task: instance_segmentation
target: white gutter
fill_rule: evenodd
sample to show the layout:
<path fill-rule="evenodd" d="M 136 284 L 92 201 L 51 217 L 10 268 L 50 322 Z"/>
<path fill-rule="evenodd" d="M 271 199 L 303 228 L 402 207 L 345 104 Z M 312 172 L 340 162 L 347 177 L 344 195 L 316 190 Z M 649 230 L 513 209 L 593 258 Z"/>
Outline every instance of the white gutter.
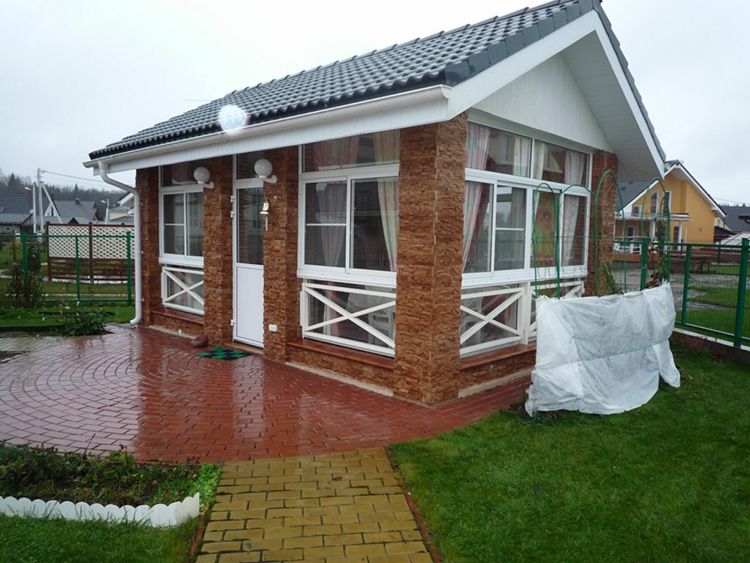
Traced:
<path fill-rule="evenodd" d="M 265 150 L 289 145 L 285 144 L 250 148 L 229 146 L 274 133 L 289 131 L 344 119 L 361 119 L 365 116 L 382 113 L 391 110 L 403 110 L 433 102 L 447 102 L 452 88 L 441 85 L 436 85 L 421 89 L 353 103 L 348 105 L 326 108 L 293 116 L 251 124 L 231 133 L 216 132 L 189 139 L 185 139 L 164 143 L 151 147 L 133 149 L 123 153 L 103 156 L 83 163 L 86 168 L 95 168 L 105 160 L 115 172 L 146 167 L 155 166 L 154 162 L 143 162 L 144 160 L 193 149 L 206 149 L 215 145 L 222 146 L 210 154 L 206 152 L 205 158 L 258 150 Z M 443 111 L 438 115 L 434 115 L 433 121 L 443 121 L 452 117 Z M 397 128 L 425 123 L 417 118 L 413 124 L 405 124 Z M 164 159 L 158 158 L 158 165 L 171 164 Z M 187 157 L 179 157 L 174 162 L 179 162 L 192 159 Z"/>
<path fill-rule="evenodd" d="M 141 238 L 140 201 L 138 191 L 134 188 L 124 183 L 109 177 L 107 171 L 108 164 L 99 160 L 98 165 L 99 174 L 103 181 L 117 188 L 125 191 L 133 195 L 134 201 L 135 251 L 135 317 L 129 322 L 133 325 L 140 323 L 142 319 L 142 261 Z"/>

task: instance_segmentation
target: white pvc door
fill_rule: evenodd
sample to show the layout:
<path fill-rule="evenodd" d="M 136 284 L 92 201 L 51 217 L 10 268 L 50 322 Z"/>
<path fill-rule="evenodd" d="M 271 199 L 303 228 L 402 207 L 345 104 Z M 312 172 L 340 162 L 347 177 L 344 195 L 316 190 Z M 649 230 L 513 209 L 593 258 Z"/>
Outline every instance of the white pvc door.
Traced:
<path fill-rule="evenodd" d="M 263 289 L 264 285 L 263 252 L 264 221 L 260 213 L 264 201 L 262 182 L 258 181 L 257 185 L 236 188 L 235 193 L 234 224 L 234 304 L 235 310 L 234 339 L 259 347 L 263 347 Z"/>

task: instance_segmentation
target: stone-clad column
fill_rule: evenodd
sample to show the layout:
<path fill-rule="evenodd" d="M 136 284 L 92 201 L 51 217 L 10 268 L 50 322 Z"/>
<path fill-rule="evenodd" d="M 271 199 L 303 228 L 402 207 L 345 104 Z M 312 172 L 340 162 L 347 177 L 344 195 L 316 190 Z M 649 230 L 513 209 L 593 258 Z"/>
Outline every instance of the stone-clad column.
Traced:
<path fill-rule="evenodd" d="M 287 342 L 300 337 L 299 308 L 300 285 L 297 276 L 298 208 L 298 146 L 269 151 L 265 156 L 272 164 L 277 180 L 275 184 L 265 183 L 264 188 L 264 195 L 269 204 L 268 228 L 265 232 L 264 241 L 264 352 L 267 357 L 284 362 L 288 357 Z M 269 325 L 276 325 L 277 331 L 272 333 L 269 329 Z"/>
<path fill-rule="evenodd" d="M 467 123 L 466 115 L 462 114 L 451 121 L 401 130 L 400 142 L 399 217 L 396 329 L 395 392 L 400 395 L 426 402 L 434 402 L 450 397 L 458 386 L 460 305 L 463 243 L 463 217 Z"/>
<path fill-rule="evenodd" d="M 161 268 L 159 264 L 159 182 L 158 167 L 136 170 L 136 187 L 139 193 L 140 205 L 141 228 L 142 272 L 143 324 L 147 326 L 153 323 L 151 312 L 156 308 L 161 307 L 161 297 L 160 288 Z"/>
<path fill-rule="evenodd" d="M 232 341 L 232 330 L 231 321 L 233 314 L 232 227 L 231 213 L 232 209 L 231 198 L 233 194 L 233 158 L 229 156 L 212 159 L 205 164 L 211 173 L 211 180 L 214 184 L 213 190 L 203 190 L 204 220 L 204 240 L 203 244 L 204 264 L 204 331 L 213 345 Z"/>
<path fill-rule="evenodd" d="M 591 198 L 591 213 L 588 256 L 588 264 L 589 274 L 586 279 L 585 285 L 586 295 L 595 295 L 596 277 L 599 276 L 599 295 L 605 295 L 610 293 L 606 279 L 603 273 L 603 267 L 611 266 L 614 248 L 616 200 L 617 196 L 616 177 L 618 169 L 618 160 L 615 154 L 604 151 L 598 151 L 593 154 L 592 169 L 592 195 L 600 189 L 596 208 L 594 204 L 594 197 Z M 607 174 L 599 187 L 601 179 L 609 169 L 615 175 Z M 598 268 L 595 259 L 595 249 L 598 245 Z M 595 226 L 594 216 L 595 212 L 597 225 Z"/>

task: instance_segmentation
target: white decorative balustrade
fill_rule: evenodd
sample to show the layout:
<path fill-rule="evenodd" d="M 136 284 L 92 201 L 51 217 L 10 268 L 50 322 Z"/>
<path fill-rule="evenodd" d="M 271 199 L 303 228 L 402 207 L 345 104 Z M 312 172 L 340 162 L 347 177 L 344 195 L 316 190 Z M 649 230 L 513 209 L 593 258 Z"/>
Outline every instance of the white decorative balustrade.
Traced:
<path fill-rule="evenodd" d="M 557 297 L 558 282 L 546 280 L 535 284 L 531 282 L 513 284 L 463 288 L 461 299 L 460 353 L 462 357 L 492 350 L 515 344 L 526 344 L 536 336 L 535 305 L 535 293 Z M 583 279 L 560 280 L 560 298 L 581 297 L 584 291 Z"/>
<path fill-rule="evenodd" d="M 396 292 L 394 288 L 380 286 L 322 282 L 306 280 L 302 283 L 300 309 L 300 317 L 303 337 L 393 357 L 395 349 L 395 318 Z"/>
<path fill-rule="evenodd" d="M 165 307 L 195 314 L 204 315 L 204 274 L 203 270 L 183 268 L 170 266 L 163 266 L 161 279 L 162 297 L 162 302 Z"/>

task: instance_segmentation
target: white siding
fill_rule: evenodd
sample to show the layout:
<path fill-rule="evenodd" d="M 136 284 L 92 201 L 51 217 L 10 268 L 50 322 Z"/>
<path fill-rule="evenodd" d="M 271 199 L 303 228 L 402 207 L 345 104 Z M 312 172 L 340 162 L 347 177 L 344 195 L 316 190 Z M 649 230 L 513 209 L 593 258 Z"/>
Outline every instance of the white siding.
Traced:
<path fill-rule="evenodd" d="M 610 146 L 562 56 L 558 55 L 547 60 L 477 104 L 475 108 L 504 119 L 597 149 L 611 150 Z"/>

